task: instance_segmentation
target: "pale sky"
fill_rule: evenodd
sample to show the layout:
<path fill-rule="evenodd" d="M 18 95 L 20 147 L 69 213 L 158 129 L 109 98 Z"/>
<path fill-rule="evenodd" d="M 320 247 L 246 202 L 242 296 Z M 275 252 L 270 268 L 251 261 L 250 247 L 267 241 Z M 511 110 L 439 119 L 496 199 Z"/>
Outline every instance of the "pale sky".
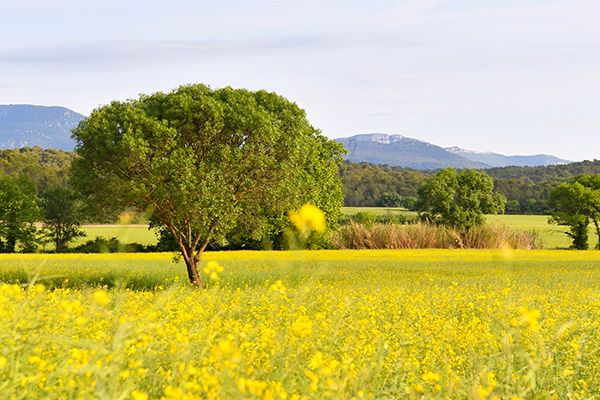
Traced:
<path fill-rule="evenodd" d="M 440 145 L 511 154 L 547 153 L 574 160 L 600 158 L 600 0 L 500 0 L 310 1 L 86 0 L 0 0 L 0 104 L 22 103 L 65 106 L 87 115 L 96 107 L 116 99 L 121 100 L 156 91 L 168 91 L 182 84 L 201 82 L 214 88 L 227 86 L 276 91 L 305 109 L 312 124 L 332 138 L 375 132 L 405 135 Z"/>

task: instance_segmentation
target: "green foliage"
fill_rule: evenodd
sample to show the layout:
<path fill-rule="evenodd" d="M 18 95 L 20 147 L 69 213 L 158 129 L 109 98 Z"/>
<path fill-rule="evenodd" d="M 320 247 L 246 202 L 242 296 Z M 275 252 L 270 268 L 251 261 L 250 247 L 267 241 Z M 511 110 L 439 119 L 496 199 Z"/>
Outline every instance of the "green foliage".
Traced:
<path fill-rule="evenodd" d="M 375 206 L 385 193 L 396 193 L 401 196 L 406 197 L 416 197 L 418 188 L 427 178 L 431 174 L 430 172 L 399 168 L 395 168 L 388 166 L 380 166 L 367 163 L 355 163 L 345 162 L 340 169 L 340 174 L 343 184 L 345 200 L 345 205 L 355 207 Z"/>
<path fill-rule="evenodd" d="M 504 212 L 505 200 L 503 196 L 493 192 L 493 181 L 489 176 L 482 172 L 474 170 L 465 170 L 458 172 L 450 168 L 442 170 L 420 187 L 418 207 L 424 221 L 440 225 L 448 226 L 463 231 L 468 231 L 474 227 L 482 225 L 485 221 L 484 214 L 495 214 Z"/>
<path fill-rule="evenodd" d="M 551 192 L 549 203 L 553 209 L 552 216 L 550 222 L 569 226 L 569 231 L 565 233 L 572 238 L 573 242 L 571 247 L 577 249 L 588 249 L 588 226 L 591 220 L 595 226 L 598 239 L 598 243 L 596 248 L 600 249 L 600 174 L 579 176 L 574 183 L 566 183 L 559 186 Z"/>
<path fill-rule="evenodd" d="M 67 250 L 68 244 L 76 238 L 85 236 L 84 232 L 80 229 L 81 216 L 80 209 L 76 196 L 70 189 L 59 187 L 55 187 L 43 193 L 41 197 L 41 201 L 42 217 L 44 225 L 43 231 L 46 238 L 53 243 L 57 252 L 61 252 Z"/>
<path fill-rule="evenodd" d="M 404 206 L 404 200 L 405 200 L 403 196 L 396 192 L 384 192 L 381 196 L 376 202 L 376 206 L 381 207 L 393 207 L 398 208 Z"/>
<path fill-rule="evenodd" d="M 337 171 L 343 149 L 337 144 L 328 140 L 307 121 L 304 111 L 281 96 L 264 91 L 254 92 L 229 88 L 213 90 L 203 85 L 181 86 L 170 93 L 143 95 L 137 100 L 114 102 L 98 109 L 74 131 L 79 157 L 73 163 L 74 183 L 99 208 L 124 209 L 131 206 L 143 210 L 152 207 L 152 225 L 170 233 L 177 243 L 187 265 L 190 279 L 199 285 L 196 263 L 209 242 L 226 243 L 228 234 L 235 229 L 248 232 L 255 238 L 276 234 L 286 222 L 286 212 L 306 202 L 312 202 L 324 210 L 331 225 L 338 220 L 342 197 Z"/>
<path fill-rule="evenodd" d="M 520 204 L 518 200 L 513 199 L 507 201 L 506 206 L 505 212 L 509 214 L 518 214 L 520 210 Z"/>
<path fill-rule="evenodd" d="M 42 149 L 38 147 L 30 148 L 8 149 L 0 150 L 0 175 L 8 175 L 15 176 L 23 174 L 27 176 L 34 184 L 39 194 L 53 187 L 66 187 L 68 184 L 70 165 L 75 156 L 75 153 L 52 149 Z"/>
<path fill-rule="evenodd" d="M 512 200 L 510 212 L 524 214 L 542 214 L 550 212 L 547 203 L 550 191 L 559 184 L 570 181 L 583 174 L 600 174 L 600 160 L 595 160 L 561 165 L 538 167 L 507 167 L 484 170 L 494 181 L 494 191 L 504 195 L 508 200 Z M 420 171 L 397 167 L 374 165 L 366 163 L 347 163 L 341 168 L 340 173 L 344 185 L 345 201 L 346 206 L 361 206 L 372 207 L 377 205 L 377 201 L 387 192 L 393 192 L 398 193 L 406 198 L 405 208 L 412 209 L 408 197 L 417 195 L 418 188 L 425 180 L 434 175 L 437 171 Z"/>
<path fill-rule="evenodd" d="M 157 250 L 155 246 L 147 246 L 137 243 L 125 243 L 114 237 L 108 239 L 101 237 L 96 237 L 95 239 L 86 241 L 86 242 L 73 248 L 72 252 L 77 253 L 119 253 L 150 252 Z"/>
<path fill-rule="evenodd" d="M 37 242 L 35 223 L 39 215 L 39 211 L 37 202 L 36 189 L 32 181 L 24 175 L 16 176 L 0 176 L 0 252 L 9 253 L 15 252 L 19 248 L 24 252 L 31 252 L 35 250 Z"/>

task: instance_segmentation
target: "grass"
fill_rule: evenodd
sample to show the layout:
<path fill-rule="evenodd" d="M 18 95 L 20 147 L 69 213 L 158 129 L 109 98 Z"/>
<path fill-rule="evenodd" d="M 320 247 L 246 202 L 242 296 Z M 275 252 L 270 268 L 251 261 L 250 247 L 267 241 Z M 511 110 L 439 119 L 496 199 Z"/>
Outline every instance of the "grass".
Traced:
<path fill-rule="evenodd" d="M 507 398 L 591 398 L 600 391 L 600 252 L 479 250 L 370 250 L 364 251 L 208 252 L 203 262 L 214 261 L 225 267 L 219 281 L 210 282 L 207 290 L 193 290 L 186 284 L 183 264 L 172 264 L 170 254 L 38 255 L 0 255 L 0 282 L 28 283 L 35 276 L 38 282 L 25 290 L 18 285 L 0 284 L 0 397 L 9 398 L 235 399 L 240 398 L 284 399 Z"/>
<path fill-rule="evenodd" d="M 129 243 L 135 242 L 146 245 L 155 244 L 157 241 L 157 237 L 154 231 L 149 229 L 147 225 L 139 224 L 132 225 L 120 224 L 108 224 L 106 225 L 84 225 L 82 228 L 86 235 L 85 237 L 79 238 L 74 242 L 74 245 L 78 245 L 99 236 L 107 238 L 116 237 L 122 242 Z"/>
<path fill-rule="evenodd" d="M 535 230 L 539 235 L 543 247 L 548 249 L 557 248 L 568 248 L 570 244 L 570 239 L 565 233 L 566 227 L 547 224 L 548 216 L 538 215 L 491 215 L 486 218 L 491 222 L 499 222 L 516 229 L 527 231 Z M 123 242 L 137 242 L 146 245 L 155 244 L 157 240 L 155 233 L 148 229 L 147 225 L 126 225 L 115 224 L 111 225 L 86 225 L 82 227 L 87 237 L 79 238 L 73 244 L 78 245 L 99 236 L 107 238 L 116 237 Z M 367 212 L 379 215 L 414 215 L 414 213 L 400 208 L 356 207 L 344 207 L 343 211 L 349 215 L 359 212 Z M 590 225 L 590 249 L 596 244 L 596 235 Z"/>
<path fill-rule="evenodd" d="M 411 215 L 415 214 L 403 208 L 381 207 L 342 207 L 342 212 L 347 215 L 352 215 L 356 214 L 360 212 L 367 212 L 367 213 L 379 216 L 386 216 L 407 215 Z"/>
<path fill-rule="evenodd" d="M 571 239 L 563 232 L 567 231 L 567 227 L 552 224 L 548 224 L 548 216 L 544 215 L 488 215 L 486 218 L 488 222 L 498 222 L 506 225 L 511 228 L 527 231 L 535 230 L 539 235 L 543 247 L 548 249 L 559 248 L 568 248 L 571 243 Z M 365 212 L 377 215 L 397 215 L 401 214 L 409 216 L 413 216 L 417 213 L 397 208 L 361 207 L 344 207 L 343 211 L 349 215 L 353 215 L 359 212 Z M 590 248 L 593 248 L 597 241 L 595 232 L 590 224 L 589 233 L 589 238 Z"/>
<path fill-rule="evenodd" d="M 571 239 L 564 233 L 568 227 L 552 224 L 548 224 L 548 216 L 542 215 L 490 215 L 485 218 L 491 222 L 499 222 L 515 229 L 529 231 L 534 230 L 538 233 L 544 248 L 568 248 L 571 244 Z M 590 247 L 593 247 L 595 240 L 595 234 L 590 225 Z"/>

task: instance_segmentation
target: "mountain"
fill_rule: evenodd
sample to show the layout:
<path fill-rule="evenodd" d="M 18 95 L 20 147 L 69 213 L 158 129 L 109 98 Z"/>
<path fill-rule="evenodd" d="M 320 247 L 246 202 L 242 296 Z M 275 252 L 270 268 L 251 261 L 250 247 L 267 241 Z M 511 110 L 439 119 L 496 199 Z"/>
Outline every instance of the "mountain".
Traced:
<path fill-rule="evenodd" d="M 472 168 L 481 169 L 510 166 L 544 166 L 570 163 L 571 161 L 561 159 L 555 156 L 542 154 L 527 156 L 509 156 L 496 153 L 470 151 L 455 147 L 445 148 L 429 143 L 400 135 L 391 135 L 380 133 L 361 134 L 345 138 L 334 139 L 343 145 L 348 152 L 345 159 L 355 162 L 364 162 L 424 170 L 450 167 L 457 168 Z"/>
<path fill-rule="evenodd" d="M 71 132 L 85 116 L 63 107 L 52 107 L 28 105 L 0 105 L 0 148 L 13 148 L 38 146 L 44 148 L 53 148 L 71 151 L 74 147 L 74 142 L 71 138 Z"/>
<path fill-rule="evenodd" d="M 518 166 L 539 166 L 558 165 L 571 163 L 572 161 L 566 160 L 550 155 L 545 154 L 529 155 L 506 155 L 490 152 L 479 152 L 470 150 L 466 150 L 458 147 L 450 147 L 445 149 L 455 154 L 459 155 L 472 161 L 484 163 L 493 167 Z"/>
<path fill-rule="evenodd" d="M 399 135 L 390 135 L 379 133 L 372 134 L 361 134 L 346 138 L 334 139 L 343 145 L 348 152 L 346 159 L 355 162 L 367 162 L 375 164 L 384 164 L 422 170 L 450 167 L 459 168 L 489 168 L 487 164 L 469 159 L 460 155 L 451 152 L 439 146 L 415 139 Z"/>

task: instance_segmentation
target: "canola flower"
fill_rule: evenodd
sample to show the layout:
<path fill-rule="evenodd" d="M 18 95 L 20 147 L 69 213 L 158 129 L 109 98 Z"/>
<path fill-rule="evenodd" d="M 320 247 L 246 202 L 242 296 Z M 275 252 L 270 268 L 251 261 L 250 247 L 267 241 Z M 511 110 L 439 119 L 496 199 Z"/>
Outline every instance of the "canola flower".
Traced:
<path fill-rule="evenodd" d="M 320 252 L 240 252 L 206 253 L 206 259 L 227 267 L 219 273 L 221 283 L 203 292 L 169 280 L 146 290 L 74 284 L 80 272 L 76 265 L 91 261 L 131 272 L 134 284 L 140 273 L 161 275 L 169 265 L 169 255 L 51 256 L 39 277 L 62 275 L 61 280 L 34 284 L 0 283 L 0 398 L 77 399 L 81 398 L 164 399 L 445 399 L 450 398 L 497 399 L 558 398 L 589 399 L 600 393 L 600 256 L 594 252 L 516 252 L 507 260 L 500 251 L 365 251 Z M 41 255 L 0 257 L 0 275 L 7 282 L 23 260 L 37 260 Z"/>
<path fill-rule="evenodd" d="M 208 276 L 212 281 L 218 281 L 220 278 L 220 274 L 222 273 L 224 269 L 221 265 L 214 261 L 209 261 L 203 269 L 204 274 Z"/>
<path fill-rule="evenodd" d="M 299 210 L 290 212 L 289 217 L 290 221 L 300 233 L 305 235 L 311 232 L 323 233 L 326 228 L 325 213 L 313 204 L 304 204 Z"/>

